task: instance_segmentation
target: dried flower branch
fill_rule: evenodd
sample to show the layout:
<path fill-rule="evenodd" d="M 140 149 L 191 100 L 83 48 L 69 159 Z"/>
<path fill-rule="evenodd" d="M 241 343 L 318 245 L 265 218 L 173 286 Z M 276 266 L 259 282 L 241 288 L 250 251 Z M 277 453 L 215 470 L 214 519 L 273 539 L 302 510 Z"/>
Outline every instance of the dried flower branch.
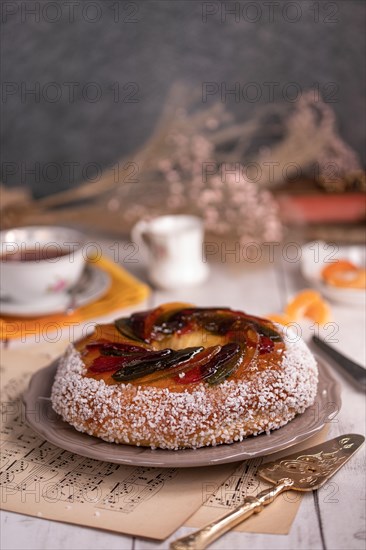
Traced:
<path fill-rule="evenodd" d="M 108 216 L 97 216 L 104 229 L 129 227 L 139 219 L 165 213 L 193 212 L 203 217 L 207 231 L 218 236 L 239 238 L 242 242 L 278 240 L 282 233 L 276 204 L 269 189 L 283 181 L 285 166 L 287 176 L 312 174 L 327 190 L 340 190 L 351 184 L 365 185 L 357 155 L 337 134 L 335 115 L 331 107 L 320 100 L 315 100 L 316 95 L 310 91 L 293 104 L 271 104 L 258 109 L 250 120 L 238 124 L 221 103 L 197 109 L 198 98 L 178 84 L 172 90 L 155 131 L 146 143 L 134 156 L 120 163 L 133 162 L 139 169 L 138 182 L 126 183 L 117 179 L 115 167 L 104 174 L 98 182 L 82 185 L 76 189 L 33 202 L 7 209 L 4 214 L 5 225 L 49 219 L 49 209 L 74 201 L 93 198 L 96 202 L 93 206 L 78 207 L 78 218 L 74 216 L 70 207 L 56 211 L 59 219 L 72 220 L 90 218 L 95 223 L 95 211 L 108 212 Z M 268 165 L 277 166 L 279 170 L 269 171 Z"/>

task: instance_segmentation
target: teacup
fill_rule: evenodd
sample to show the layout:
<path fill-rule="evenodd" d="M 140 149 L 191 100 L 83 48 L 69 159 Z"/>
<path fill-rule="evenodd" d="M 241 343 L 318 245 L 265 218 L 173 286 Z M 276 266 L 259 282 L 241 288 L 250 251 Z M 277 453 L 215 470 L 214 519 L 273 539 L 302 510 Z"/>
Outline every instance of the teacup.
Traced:
<path fill-rule="evenodd" d="M 142 252 L 148 251 L 148 271 L 151 282 L 161 288 L 170 289 L 202 283 L 207 277 L 209 272 L 208 265 L 203 262 L 202 251 L 204 233 L 202 220 L 198 217 L 187 215 L 166 215 L 147 221 L 142 220 L 135 225 L 132 231 L 132 239 L 142 248 Z"/>
<path fill-rule="evenodd" d="M 76 283 L 80 277 L 85 264 L 83 247 L 85 240 L 83 235 L 78 231 L 68 228 L 48 226 L 31 226 L 0 231 L 0 267 L 1 271 L 0 288 L 1 299 L 10 299 L 17 302 L 31 302 L 66 291 Z"/>

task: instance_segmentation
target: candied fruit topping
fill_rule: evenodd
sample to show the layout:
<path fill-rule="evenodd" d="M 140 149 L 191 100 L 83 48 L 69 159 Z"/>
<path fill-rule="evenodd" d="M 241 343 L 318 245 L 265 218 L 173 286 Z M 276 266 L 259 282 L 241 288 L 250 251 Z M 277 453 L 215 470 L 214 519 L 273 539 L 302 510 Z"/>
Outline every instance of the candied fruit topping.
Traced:
<path fill-rule="evenodd" d="M 273 365 L 276 347 L 283 343 L 282 336 L 271 321 L 226 308 L 197 308 L 176 303 L 164 305 L 154 309 L 133 314 L 130 318 L 122 318 L 117 320 L 114 325 L 123 342 L 109 341 L 105 339 L 87 343 L 84 353 L 91 354 L 88 371 L 92 375 L 108 373 L 114 382 L 157 383 L 169 378 L 177 385 L 205 382 L 211 385 L 216 385 L 231 377 L 239 368 L 241 373 L 247 369 L 254 369 L 258 356 L 267 354 Z M 210 346 L 205 347 L 192 344 L 207 334 L 210 339 Z M 179 341 L 188 343 L 192 347 L 171 348 L 179 345 Z"/>

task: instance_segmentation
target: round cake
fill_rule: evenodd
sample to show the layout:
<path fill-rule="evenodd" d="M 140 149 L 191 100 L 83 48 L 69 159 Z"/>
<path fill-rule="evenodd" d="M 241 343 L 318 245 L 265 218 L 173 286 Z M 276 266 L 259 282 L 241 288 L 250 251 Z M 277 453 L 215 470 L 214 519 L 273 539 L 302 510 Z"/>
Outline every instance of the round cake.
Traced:
<path fill-rule="evenodd" d="M 114 324 L 98 325 L 93 333 L 71 346 L 60 360 L 51 395 L 53 409 L 78 430 L 110 442 L 167 449 L 194 448 L 238 441 L 250 435 L 254 435 L 280 428 L 313 404 L 316 395 L 318 374 L 315 360 L 304 342 L 269 320 L 226 308 L 198 308 L 188 304 L 172 303 L 116 320 Z"/>

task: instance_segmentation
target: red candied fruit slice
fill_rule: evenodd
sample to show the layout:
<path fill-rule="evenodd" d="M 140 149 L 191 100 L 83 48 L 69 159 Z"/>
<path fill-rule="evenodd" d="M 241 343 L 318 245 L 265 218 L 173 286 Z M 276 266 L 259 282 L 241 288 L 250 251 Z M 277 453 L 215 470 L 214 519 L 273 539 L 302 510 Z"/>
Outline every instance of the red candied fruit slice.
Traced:
<path fill-rule="evenodd" d="M 184 376 L 176 376 L 174 380 L 179 384 L 186 384 L 199 382 L 207 379 L 228 363 L 240 350 L 240 346 L 234 343 L 230 343 L 220 348 L 210 360 L 193 367 L 184 373 Z"/>
<path fill-rule="evenodd" d="M 250 339 L 247 340 L 247 344 L 249 348 L 257 348 L 260 355 L 268 353 L 270 353 L 274 350 L 275 344 L 268 336 L 259 336 L 259 340 L 258 343 L 257 343 Z"/>
<path fill-rule="evenodd" d="M 90 342 L 84 347 L 89 350 L 92 349 L 99 348 L 102 346 L 110 343 L 109 341 L 105 339 L 106 340 L 99 340 Z"/>
<path fill-rule="evenodd" d="M 212 333 L 223 335 L 227 333 L 236 321 L 237 317 L 232 315 L 230 310 L 211 308 L 187 308 L 177 312 L 168 320 L 166 324 L 170 329 L 171 333 L 175 332 L 179 334 L 184 334 L 191 331 L 196 330 L 200 327 Z"/>
<path fill-rule="evenodd" d="M 181 336 L 182 336 L 189 333 L 194 331 L 195 330 L 195 326 L 193 322 L 187 322 L 184 326 L 178 329 L 176 333 Z"/>
<path fill-rule="evenodd" d="M 195 367 L 194 367 L 187 371 L 182 373 L 185 376 L 180 377 L 178 374 L 174 379 L 174 381 L 179 384 L 187 384 L 194 383 L 202 381 L 203 377 L 202 366 L 200 365 Z"/>
<path fill-rule="evenodd" d="M 259 347 L 259 353 L 261 354 L 270 353 L 273 351 L 274 347 L 274 343 L 269 337 L 265 336 L 261 336 L 260 338 Z"/>
<path fill-rule="evenodd" d="M 152 339 L 159 338 L 159 334 L 170 334 L 178 331 L 182 323 L 171 322 L 170 318 L 174 318 L 176 314 L 180 316 L 183 310 L 181 308 L 177 309 L 173 304 L 167 304 L 153 309 L 140 312 L 134 314 L 127 320 L 133 335 L 134 335 L 139 339 L 147 343 L 150 343 Z M 126 330 L 123 328 L 122 333 Z"/>
<path fill-rule="evenodd" d="M 139 338 L 144 341 L 148 341 L 149 331 L 147 327 L 147 321 L 151 315 L 153 310 L 149 310 L 147 311 L 139 312 L 131 315 L 130 320 L 130 325 L 133 333 Z"/>
<path fill-rule="evenodd" d="M 136 313 L 131 315 L 130 320 L 130 324 L 132 331 L 135 335 L 146 343 L 150 343 L 152 339 L 156 336 L 154 329 L 156 323 L 159 324 L 159 318 L 163 317 L 168 314 L 170 310 L 174 311 L 177 307 L 173 304 L 167 304 L 156 308 Z"/>
<path fill-rule="evenodd" d="M 216 355 L 220 352 L 222 346 L 211 346 L 211 347 L 204 349 L 191 359 L 178 364 L 166 371 L 165 377 L 169 376 L 173 376 L 174 381 L 178 383 L 191 383 L 187 382 L 188 378 L 192 382 L 201 380 L 202 376 L 202 372 L 201 367 L 211 360 Z"/>
<path fill-rule="evenodd" d="M 115 370 L 123 366 L 123 358 L 119 357 L 109 356 L 98 356 L 93 362 L 89 368 L 89 372 L 96 373 L 101 373 L 109 371 Z"/>
<path fill-rule="evenodd" d="M 114 371 L 123 368 L 126 364 L 131 362 L 131 360 L 138 360 L 146 358 L 150 354 L 145 352 L 140 354 L 132 354 L 124 356 L 101 355 L 95 358 L 93 362 L 89 368 L 89 372 L 96 374 L 110 371 Z"/>

